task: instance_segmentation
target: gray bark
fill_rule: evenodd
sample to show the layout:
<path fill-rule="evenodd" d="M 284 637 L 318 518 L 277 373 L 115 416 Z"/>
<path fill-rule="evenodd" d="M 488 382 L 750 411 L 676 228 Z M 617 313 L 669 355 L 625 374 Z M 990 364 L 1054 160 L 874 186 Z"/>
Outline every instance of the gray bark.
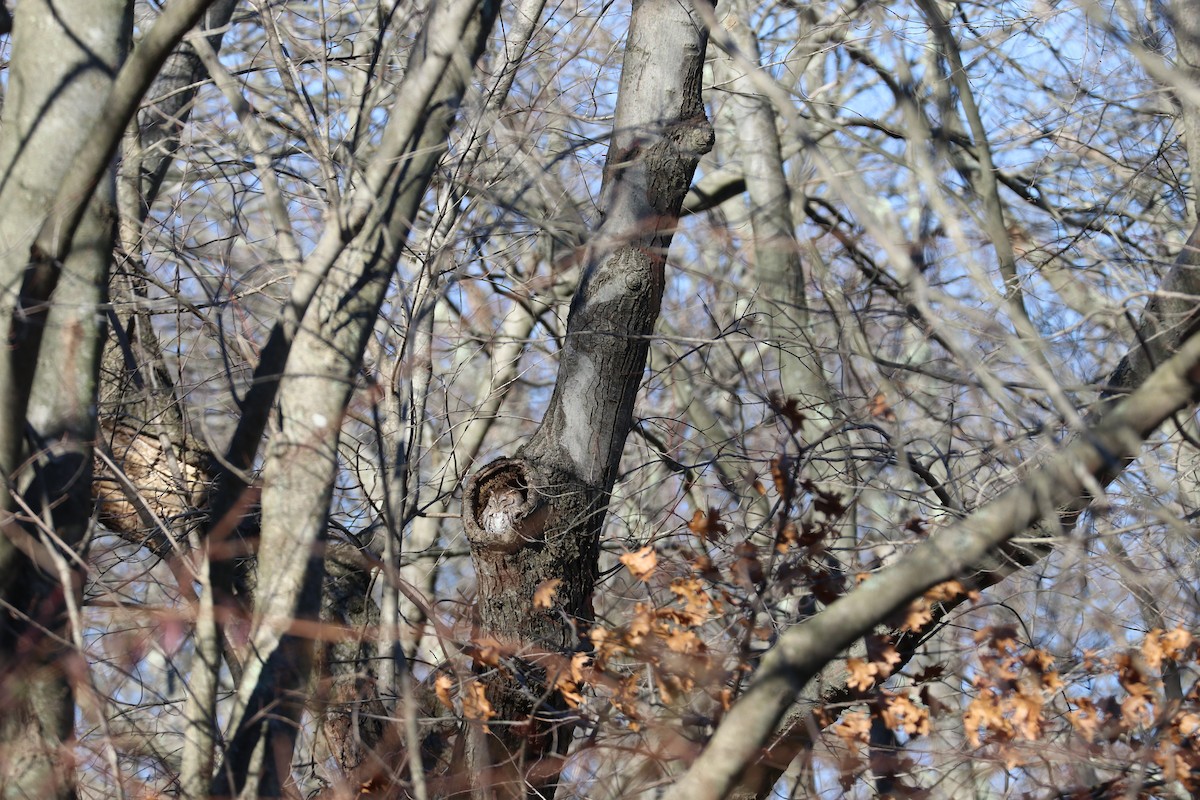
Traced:
<path fill-rule="evenodd" d="M 18 87 L 5 106 L 25 104 L 24 116 L 5 133 L 7 152 L 0 156 L 0 166 L 6 167 L 0 190 L 0 206 L 5 212 L 5 228 L 0 234 L 7 248 L 0 264 L 0 288 L 15 295 L 15 301 L 0 303 L 0 327 L 10 330 L 9 358 L 0 359 L 0 384 L 11 388 L 0 396 L 0 473 L 11 477 L 22 459 L 24 421 L 32 387 L 51 298 L 60 279 L 77 230 L 91 196 L 107 169 L 127 124 L 166 57 L 214 0 L 184 0 L 170 5 L 153 24 L 114 78 L 111 66 L 107 67 L 109 87 L 103 94 L 87 96 L 90 114 L 72 119 L 74 131 L 62 132 L 63 123 L 54 126 L 48 113 L 67 88 L 59 85 L 49 92 L 50 106 L 41 108 L 42 97 L 25 98 L 25 87 Z M 53 62 L 53 27 L 78 20 L 61 14 L 57 7 L 37 5 L 26 24 L 32 43 Z M 65 135 L 67 143 L 77 142 L 70 159 L 47 159 L 37 146 L 43 135 L 53 151 L 57 137 Z M 0 584 L 11 581 L 17 561 L 11 541 L 0 541 Z M 68 86 L 83 85 L 78 77 L 45 63 L 50 78 L 69 76 Z M 21 76 L 31 89 L 44 86 L 36 75 Z M 93 58 L 94 47 L 85 46 L 85 58 Z M 79 125 L 80 119 L 93 121 L 92 125 Z"/>
<path fill-rule="evenodd" d="M 490 760 L 489 789 L 503 798 L 550 792 L 557 779 L 556 756 L 570 741 L 569 719 L 553 696 L 541 706 L 537 701 L 542 659 L 578 647 L 575 631 L 589 620 L 604 513 L 632 422 L 634 403 L 646 365 L 647 347 L 661 306 L 667 250 L 699 157 L 711 148 L 713 136 L 700 95 L 707 35 L 693 4 L 646 0 L 635 4 L 625 49 L 612 140 L 607 158 L 600 205 L 605 218 L 585 248 L 581 280 L 571 305 L 555 388 L 540 428 L 513 458 L 496 461 L 474 474 L 463 492 L 464 520 L 475 565 L 481 635 L 499 641 L 523 676 L 498 671 L 487 677 L 489 699 L 499 718 L 520 724 L 495 727 L 486 752 L 474 756 Z M 535 610 L 532 596 L 540 584 L 551 579 L 562 580 L 554 609 Z M 500 499 L 515 500 L 500 512 Z"/>
<path fill-rule="evenodd" d="M 779 384 L 782 395 L 799 400 L 798 406 L 806 418 L 800 432 L 805 441 L 815 441 L 837 423 L 823 364 L 809 339 L 810 321 L 801 256 L 792 215 L 793 199 L 786 175 L 773 103 L 758 89 L 753 73 L 759 69 L 760 54 L 756 35 L 744 22 L 735 19 L 726 24 L 738 49 L 730 58 L 715 63 L 730 94 L 729 99 L 752 228 L 753 265 L 758 291 L 758 304 L 765 316 L 769 341 L 778 352 Z M 748 18 L 748 9 L 738 9 Z"/>
<path fill-rule="evenodd" d="M 1176 66 L 1180 77 L 1194 86 L 1200 85 L 1200 10 L 1193 4 L 1177 0 L 1166 5 L 1165 12 L 1175 39 L 1177 53 Z M 1177 97 L 1180 117 L 1183 127 L 1189 164 L 1200 164 L 1200 106 L 1186 97 Z M 1193 217 L 1198 217 L 1194 195 L 1190 200 L 1189 206 Z"/>
<path fill-rule="evenodd" d="M 74 233 L 74 243 L 60 265 L 63 275 L 50 308 L 35 310 L 37 335 L 10 340 L 5 367 L 24 359 L 26 368 L 2 371 L 9 380 L 19 376 L 23 384 L 4 383 L 0 470 L 31 510 L 53 509 L 45 518 L 58 540 L 72 551 L 84 541 L 90 517 L 91 443 L 95 436 L 95 410 L 99 355 L 104 328 L 98 309 L 105 298 L 114 234 L 114 181 L 111 169 L 104 169 Z M 72 162 L 94 131 L 79 121 L 98 117 L 129 45 L 131 5 L 124 0 L 77 0 L 54 3 L 21 2 L 14 21 L 13 56 L 0 145 L 0 276 L 4 311 L 0 316 L 7 332 L 39 226 L 52 209 Z M 0 620 L 0 674 L 6 697 L 0 727 L 0 790 L 4 797 L 74 797 L 74 779 L 69 757 L 74 725 L 74 693 L 63 663 L 80 656 L 62 645 L 67 604 L 77 604 L 83 581 L 70 553 L 44 540 L 36 525 L 25 527 L 8 516 L 0 549 L 3 600 L 8 609 Z M 56 565 L 67 565 L 68 585 Z M 6 491 L 5 514 L 14 507 Z M 29 467 L 16 472 L 21 460 Z"/>
<path fill-rule="evenodd" d="M 408 82 L 426 78 L 430 64 L 439 67 L 415 115 L 403 85 L 378 154 L 363 187 L 376 195 L 359 194 L 351 204 L 364 213 L 361 229 L 327 278 L 318 285 L 295 333 L 278 389 L 280 426 L 269 444 L 264 470 L 263 511 L 255 606 L 257 623 L 231 725 L 230 745 L 212 791 L 218 795 L 279 796 L 285 791 L 312 658 L 312 639 L 286 634 L 293 620 L 315 620 L 318 614 L 325 531 L 336 470 L 338 429 L 395 263 L 432 174 L 446 146 L 446 137 L 476 60 L 482 52 L 498 8 L 493 3 L 460 2 L 439 6 L 432 12 L 408 66 Z M 257 787 L 251 767 L 256 751 L 267 753 Z M 400 158 L 387 158 L 390 149 Z"/>
<path fill-rule="evenodd" d="M 838 412 L 820 352 L 815 348 L 799 242 L 792 213 L 794 199 L 787 178 L 774 105 L 758 84 L 761 59 L 757 35 L 732 13 L 725 23 L 736 49 L 728 60 L 713 63 L 731 93 L 729 101 L 749 207 L 752 232 L 754 277 L 757 285 L 757 308 L 765 315 L 768 340 L 777 353 L 779 395 L 783 401 L 794 401 L 803 418 L 796 431 L 802 443 L 816 448 L 808 466 L 823 491 L 833 492 L 848 504 L 853 496 L 854 476 L 839 475 L 836 458 L 827 461 L 818 455 L 824 449 L 847 452 L 854 446 L 850 436 L 839 432 L 844 418 Z M 838 522 L 837 542 L 831 546 L 832 553 L 853 554 L 858 543 L 852 513 L 845 513 Z M 739 7 L 742 17 L 749 18 L 749 10 Z"/>

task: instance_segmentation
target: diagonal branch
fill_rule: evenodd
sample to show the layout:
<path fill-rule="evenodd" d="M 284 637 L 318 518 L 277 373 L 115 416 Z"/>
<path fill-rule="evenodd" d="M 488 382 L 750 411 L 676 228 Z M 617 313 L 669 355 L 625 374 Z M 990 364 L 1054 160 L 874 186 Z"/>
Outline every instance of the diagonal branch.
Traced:
<path fill-rule="evenodd" d="M 1177 354 L 1153 372 L 1136 391 L 1112 405 L 1100 420 L 1015 486 L 961 522 L 945 528 L 818 615 L 788 631 L 764 659 L 753 684 L 726 717 L 693 767 L 666 795 L 667 800 L 713 800 L 726 796 L 743 770 L 754 761 L 797 694 L 829 662 L 876 625 L 934 585 L 988 566 L 988 561 L 1007 542 L 1036 523 L 1062 513 L 1079 512 L 1089 504 L 1097 487 L 1108 483 L 1134 459 L 1146 438 L 1165 420 L 1200 400 L 1200 336 L 1192 334 L 1182 343 Z"/>

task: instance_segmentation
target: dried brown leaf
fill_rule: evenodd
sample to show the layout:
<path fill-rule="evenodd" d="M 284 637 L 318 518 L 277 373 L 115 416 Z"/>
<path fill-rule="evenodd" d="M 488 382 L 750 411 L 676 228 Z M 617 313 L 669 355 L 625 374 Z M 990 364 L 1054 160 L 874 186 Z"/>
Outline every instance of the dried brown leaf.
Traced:
<path fill-rule="evenodd" d="M 556 595 L 562 583 L 562 579 L 555 578 L 542 581 L 535 590 L 533 604 L 535 608 L 546 609 L 553 608 Z"/>
<path fill-rule="evenodd" d="M 463 703 L 463 714 L 467 719 L 486 723 L 486 721 L 495 717 L 496 713 L 487 697 L 484 686 L 479 681 L 468 685 L 461 695 Z M 485 723 L 482 728 L 486 733 L 490 730 Z"/>
<path fill-rule="evenodd" d="M 868 413 L 873 417 L 886 420 L 890 422 L 896 420 L 896 416 L 892 408 L 888 402 L 884 393 L 880 391 L 873 396 L 868 405 Z"/>
<path fill-rule="evenodd" d="M 847 681 L 847 686 L 852 689 L 865 692 L 874 686 L 877 669 L 875 665 L 860 659 L 851 657 L 847 659 L 846 667 L 849 674 Z"/>
<path fill-rule="evenodd" d="M 871 724 L 870 717 L 867 713 L 858 711 L 851 711 L 842 715 L 841 719 L 832 728 L 832 732 L 848 744 L 863 743 L 868 743 Z"/>
<path fill-rule="evenodd" d="M 638 550 L 623 554 L 619 559 L 636 579 L 647 581 L 657 568 L 657 554 L 653 547 L 648 545 Z"/>

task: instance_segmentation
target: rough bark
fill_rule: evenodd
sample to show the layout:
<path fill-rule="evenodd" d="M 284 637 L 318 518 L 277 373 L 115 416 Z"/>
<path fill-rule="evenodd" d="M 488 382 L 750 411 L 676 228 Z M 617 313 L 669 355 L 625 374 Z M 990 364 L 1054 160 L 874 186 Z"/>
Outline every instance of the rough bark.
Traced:
<path fill-rule="evenodd" d="M 436 450 L 437 432 L 425 423 L 423 412 L 432 374 L 432 362 L 428 355 L 431 344 L 432 312 L 427 315 L 415 337 L 411 331 L 405 346 L 418 359 L 411 386 L 412 401 L 407 427 L 402 427 L 400 409 L 404 405 L 394 394 L 391 398 L 393 425 L 384 431 L 381 453 L 401 453 L 400 435 L 407 434 L 409 442 L 403 464 L 398 464 L 387 484 L 393 495 L 390 512 L 397 517 L 393 528 L 398 531 L 413 517 L 402 544 L 393 541 L 394 551 L 385 554 L 390 569 L 398 569 L 400 577 L 426 597 L 434 597 L 438 568 L 415 560 L 400 566 L 399 553 L 419 553 L 435 545 L 444 532 L 444 518 L 412 515 L 415 510 L 440 502 L 448 509 L 450 496 L 477 456 L 517 375 L 526 342 L 538 318 L 550 306 L 535 301 L 530 308 L 518 303 L 504 321 L 498 345 L 492 352 L 492 374 L 482 375 L 475 396 L 483 398 L 475 417 L 463 426 L 451 449 L 429 473 L 425 482 L 408 454 Z M 542 18 L 545 0 L 527 0 L 519 3 L 507 25 L 505 40 L 505 65 L 484 106 L 481 128 L 493 122 L 503 131 L 500 114 L 508 98 L 519 67 Z M 577 210 L 570 204 L 556 208 L 540 207 L 535 216 L 557 221 L 547 227 L 566 239 L 583 230 Z M 484 169 L 491 149 L 482 135 L 477 135 L 462 159 L 460 172 L 467 174 Z M 384 618 L 403 615 L 403 623 L 420 632 L 427 620 L 420 607 L 395 594 L 396 611 Z M 448 232 L 457 218 L 457 214 L 448 214 L 439 228 Z M 471 186 L 454 186 L 454 204 Z M 411 642 L 409 656 L 419 652 L 421 634 Z M 404 492 L 394 491 L 399 484 L 406 484 Z M 445 241 L 438 241 L 431 251 L 439 249 Z M 438 300 L 444 286 L 438 281 Z M 515 197 L 509 207 L 518 208 Z M 575 239 L 569 249 L 582 243 Z M 538 177 L 554 180 L 553 174 Z"/>
<path fill-rule="evenodd" d="M 511 668 L 488 675 L 488 697 L 498 717 L 516 725 L 495 726 L 488 743 L 491 790 L 503 798 L 552 792 L 558 766 L 538 761 L 564 750 L 571 732 L 561 705 L 550 690 L 542 703 L 544 658 L 579 647 L 578 634 L 592 616 L 591 603 L 605 509 L 632 422 L 634 403 L 646 365 L 647 348 L 661 304 L 667 250 L 699 157 L 711 148 L 713 136 L 700 95 L 707 35 L 693 4 L 643 0 L 635 4 L 625 49 L 612 141 L 606 162 L 600 205 L 605 218 L 585 249 L 581 281 L 573 300 L 553 395 L 539 429 L 514 457 L 492 463 L 475 474 L 464 489 L 464 521 L 475 565 L 480 636 L 499 642 Z M 534 608 L 534 591 L 551 579 L 561 581 L 552 609 Z"/>
<path fill-rule="evenodd" d="M 318 678 L 313 712 L 318 721 L 316 752 L 320 761 L 330 758 L 343 774 L 352 774 L 368 759 L 385 733 L 387 711 L 380 698 L 377 684 L 384 664 L 378 658 L 369 633 L 380 629 L 380 612 L 371 597 L 372 564 L 365 564 L 362 554 L 350 544 L 338 542 L 330 545 L 326 554 L 320 618 L 322 623 L 349 633 L 320 642 L 316 660 Z"/>

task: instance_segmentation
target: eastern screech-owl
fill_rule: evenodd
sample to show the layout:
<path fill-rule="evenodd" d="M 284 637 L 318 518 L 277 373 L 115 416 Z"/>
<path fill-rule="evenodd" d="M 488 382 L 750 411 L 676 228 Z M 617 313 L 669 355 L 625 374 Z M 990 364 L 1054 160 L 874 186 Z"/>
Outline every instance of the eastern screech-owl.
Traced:
<path fill-rule="evenodd" d="M 509 488 L 496 491 L 489 498 L 482 516 L 482 527 L 489 533 L 493 535 L 501 535 L 509 531 L 516 519 L 519 508 L 522 502 L 522 498 L 518 490 Z"/>

